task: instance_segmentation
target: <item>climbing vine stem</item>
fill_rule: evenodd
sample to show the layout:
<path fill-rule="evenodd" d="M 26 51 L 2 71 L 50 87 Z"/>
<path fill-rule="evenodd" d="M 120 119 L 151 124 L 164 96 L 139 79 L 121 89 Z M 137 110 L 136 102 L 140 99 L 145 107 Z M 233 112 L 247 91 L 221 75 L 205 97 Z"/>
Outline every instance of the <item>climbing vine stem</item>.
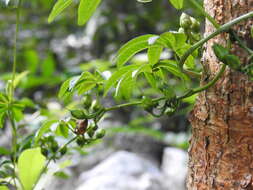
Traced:
<path fill-rule="evenodd" d="M 224 32 L 226 32 L 234 25 L 238 23 L 251 17 L 253 17 L 253 11 L 252 11 L 237 18 L 223 25 L 214 32 L 209 35 L 193 45 L 191 48 L 189 48 L 181 58 L 179 62 L 179 66 L 182 72 L 186 73 L 187 75 L 187 71 L 184 70 L 183 67 L 184 64 L 187 59 L 195 50 L 199 48 L 205 43 L 216 36 Z M 192 76 L 191 74 L 190 76 Z"/>

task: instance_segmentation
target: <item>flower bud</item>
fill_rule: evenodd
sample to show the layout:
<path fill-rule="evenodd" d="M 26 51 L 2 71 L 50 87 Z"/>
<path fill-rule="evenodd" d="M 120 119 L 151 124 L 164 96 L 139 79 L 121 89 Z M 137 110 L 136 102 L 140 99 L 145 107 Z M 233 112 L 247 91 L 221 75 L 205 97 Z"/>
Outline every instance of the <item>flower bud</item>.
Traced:
<path fill-rule="evenodd" d="M 190 17 L 191 21 L 192 25 L 191 23 L 191 28 L 194 32 L 198 32 L 200 29 L 200 22 L 195 19 L 196 18 Z"/>
<path fill-rule="evenodd" d="M 189 29 L 190 28 L 192 24 L 191 17 L 188 15 L 184 13 L 182 13 L 182 15 L 180 17 L 180 27 L 181 27 L 185 29 Z"/>
<path fill-rule="evenodd" d="M 96 138 L 99 139 L 103 138 L 105 135 L 106 131 L 103 129 L 99 130 L 96 134 Z"/>

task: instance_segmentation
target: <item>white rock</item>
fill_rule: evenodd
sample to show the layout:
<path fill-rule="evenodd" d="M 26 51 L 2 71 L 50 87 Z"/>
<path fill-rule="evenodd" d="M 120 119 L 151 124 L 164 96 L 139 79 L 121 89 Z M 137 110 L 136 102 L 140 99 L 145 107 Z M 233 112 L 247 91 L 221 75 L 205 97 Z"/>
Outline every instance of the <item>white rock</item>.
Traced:
<path fill-rule="evenodd" d="M 136 154 L 124 151 L 120 151 L 115 153 L 94 168 L 89 171 L 82 174 L 79 180 L 82 184 L 76 190 L 165 190 L 165 188 L 162 184 L 164 179 L 160 172 L 158 168 L 149 161 L 141 157 Z"/>
<path fill-rule="evenodd" d="M 174 148 L 169 147 L 164 150 L 164 153 L 162 163 L 162 172 L 163 172 L 166 179 L 168 179 L 164 182 L 166 182 L 167 189 L 172 190 L 185 190 L 185 183 L 187 172 L 187 167 L 188 157 L 186 152 L 180 149 Z"/>

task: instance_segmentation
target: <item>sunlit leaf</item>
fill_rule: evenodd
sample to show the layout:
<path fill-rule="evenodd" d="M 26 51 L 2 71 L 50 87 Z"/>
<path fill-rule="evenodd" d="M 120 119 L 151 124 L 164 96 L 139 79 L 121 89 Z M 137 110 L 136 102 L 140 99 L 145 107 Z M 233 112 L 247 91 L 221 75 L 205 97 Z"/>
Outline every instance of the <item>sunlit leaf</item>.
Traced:
<path fill-rule="evenodd" d="M 20 81 L 26 77 L 29 73 L 29 71 L 25 71 L 21 73 L 20 73 L 15 76 L 14 85 L 14 87 L 18 87 L 17 86 L 20 82 Z"/>
<path fill-rule="evenodd" d="M 78 8 L 78 25 L 84 25 L 89 19 L 93 14 L 101 2 L 101 0 L 81 0 Z"/>
<path fill-rule="evenodd" d="M 159 61 L 161 53 L 162 53 L 163 47 L 161 46 L 151 46 L 148 50 L 148 56 L 149 62 L 151 65 L 155 64 Z"/>
<path fill-rule="evenodd" d="M 56 16 L 57 16 L 65 9 L 74 1 L 72 0 L 58 0 L 54 6 L 49 16 L 48 21 L 50 23 L 54 20 Z"/>
<path fill-rule="evenodd" d="M 60 136 L 62 136 L 66 138 L 68 138 L 69 132 L 69 130 L 67 124 L 63 122 L 60 122 L 56 129 L 55 133 Z"/>
<path fill-rule="evenodd" d="M 28 149 L 22 152 L 18 160 L 17 166 L 18 170 L 18 174 L 20 181 L 22 184 L 24 188 L 24 190 L 32 190 L 45 165 L 46 158 L 41 154 L 41 149 L 39 148 L 34 148 L 32 149 Z"/>
<path fill-rule="evenodd" d="M 169 0 L 172 5 L 177 9 L 182 9 L 183 8 L 184 0 Z"/>
<path fill-rule="evenodd" d="M 132 71 L 138 68 L 139 67 L 141 66 L 137 65 L 128 65 L 130 66 L 126 66 L 121 68 L 114 73 L 113 74 L 110 78 L 106 81 L 104 89 L 104 95 L 105 97 L 111 87 L 117 83 L 120 79 L 121 78 L 128 72 Z"/>
<path fill-rule="evenodd" d="M 34 141 L 35 141 L 35 145 L 37 145 L 39 140 L 40 140 L 43 135 L 49 131 L 50 127 L 54 124 L 58 122 L 58 120 L 49 120 L 51 121 L 47 121 L 43 123 L 43 124 L 36 134 Z"/>
<path fill-rule="evenodd" d="M 189 80 L 187 76 L 183 73 L 181 71 L 178 66 L 176 62 L 171 60 L 164 60 L 160 62 L 155 65 L 154 64 L 154 69 L 157 68 L 164 68 L 169 72 L 174 75 L 183 79 L 184 80 Z"/>
<path fill-rule="evenodd" d="M 132 56 L 141 51 L 148 48 L 150 46 L 148 42 L 150 38 L 155 36 L 157 35 L 148 34 L 146 35 L 140 36 L 131 40 L 121 47 L 116 56 L 115 61 L 117 62 L 117 66 L 123 66 Z"/>
<path fill-rule="evenodd" d="M 0 190 L 9 190 L 9 188 L 5 186 L 0 186 Z"/>

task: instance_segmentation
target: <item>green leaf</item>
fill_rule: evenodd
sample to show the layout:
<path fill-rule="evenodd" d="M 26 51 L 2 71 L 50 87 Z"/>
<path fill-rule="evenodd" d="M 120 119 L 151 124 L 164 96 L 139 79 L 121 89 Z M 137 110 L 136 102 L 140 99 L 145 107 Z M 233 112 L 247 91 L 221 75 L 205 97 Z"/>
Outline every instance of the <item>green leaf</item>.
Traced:
<path fill-rule="evenodd" d="M 0 155 L 10 155 L 11 153 L 12 152 L 7 149 L 3 147 L 0 147 Z"/>
<path fill-rule="evenodd" d="M 141 66 L 138 65 L 128 65 L 130 66 L 126 66 L 121 68 L 114 73 L 113 74 L 110 78 L 106 81 L 104 89 L 104 96 L 106 96 L 110 88 L 118 82 L 127 72 L 132 71 L 138 68 L 139 67 Z"/>
<path fill-rule="evenodd" d="M 187 76 L 183 73 L 181 71 L 178 66 L 176 62 L 171 60 L 164 60 L 160 62 L 155 65 L 154 65 L 153 69 L 160 68 L 164 68 L 169 72 L 178 77 L 179 77 L 184 80 L 189 80 Z"/>
<path fill-rule="evenodd" d="M 55 172 L 54 175 L 56 177 L 62 179 L 68 179 L 70 176 L 64 172 L 62 171 L 57 171 L 59 172 Z"/>
<path fill-rule="evenodd" d="M 28 70 L 32 73 L 36 73 L 38 68 L 39 61 L 39 57 L 37 52 L 36 51 L 31 49 L 32 50 L 29 50 L 25 51 L 24 56 L 25 54 L 25 58 L 27 65 Z"/>
<path fill-rule="evenodd" d="M 157 41 L 161 43 L 165 43 L 166 45 L 165 47 L 169 48 L 174 50 L 174 48 L 176 44 L 176 40 L 174 35 L 172 35 L 174 34 L 170 32 L 166 32 L 160 35 L 160 39 L 158 40 Z"/>
<path fill-rule="evenodd" d="M 7 109 L 0 109 L 0 128 L 2 128 L 3 127 L 6 115 L 6 113 Z"/>
<path fill-rule="evenodd" d="M 9 190 L 9 188 L 5 186 L 0 186 L 0 190 Z"/>
<path fill-rule="evenodd" d="M 101 2 L 101 0 L 81 0 L 78 8 L 78 25 L 84 25 L 89 19 L 93 14 Z"/>
<path fill-rule="evenodd" d="M 117 66 L 121 67 L 122 66 L 131 58 L 132 58 L 132 56 L 141 51 L 148 48 L 148 47 L 153 44 L 148 40 L 153 38 L 151 37 L 157 37 L 157 35 L 148 34 L 146 35 L 140 36 L 131 40 L 121 47 L 116 56 L 115 61 L 117 62 Z"/>
<path fill-rule="evenodd" d="M 184 0 L 169 0 L 172 5 L 177 9 L 182 9 L 183 8 Z"/>
<path fill-rule="evenodd" d="M 241 63 L 239 57 L 229 53 L 229 50 L 218 44 L 214 44 L 213 47 L 212 46 L 214 52 L 216 56 L 219 60 L 220 61 L 227 65 L 231 68 L 235 70 L 241 70 Z"/>
<path fill-rule="evenodd" d="M 41 149 L 39 148 L 35 148 L 31 149 L 28 149 L 22 152 L 18 160 L 17 169 L 18 167 L 18 174 L 20 181 L 22 184 L 24 188 L 24 190 L 32 190 L 40 175 L 45 165 L 46 158 L 41 154 Z"/>
<path fill-rule="evenodd" d="M 144 73 L 145 77 L 150 85 L 151 85 L 151 87 L 156 89 L 157 88 L 156 81 L 156 80 L 153 74 L 149 73 Z"/>
<path fill-rule="evenodd" d="M 15 120 L 18 122 L 22 120 L 24 116 L 22 111 L 23 110 L 19 109 L 13 107 L 12 109 L 12 113 Z"/>
<path fill-rule="evenodd" d="M 163 49 L 163 47 L 159 46 L 154 46 L 156 45 L 152 46 L 148 49 L 148 59 L 150 64 L 153 65 L 157 63 L 159 61 L 161 53 L 162 53 Z"/>
<path fill-rule="evenodd" d="M 222 46 L 218 44 L 214 44 L 212 47 L 214 52 L 216 56 L 220 61 L 224 61 L 225 60 L 225 56 L 229 54 L 229 50 L 226 48 L 225 48 Z"/>
<path fill-rule="evenodd" d="M 71 78 L 67 80 L 62 84 L 58 94 L 58 96 L 60 99 L 64 99 L 65 98 L 71 94 L 72 93 L 68 91 L 69 87 L 69 84 L 72 79 L 73 78 Z"/>
<path fill-rule="evenodd" d="M 117 90 L 119 91 L 117 95 L 117 91 L 116 89 L 115 95 L 116 97 L 119 96 L 123 97 L 127 99 L 130 99 L 131 95 L 133 91 L 134 85 L 135 87 L 135 82 L 133 78 L 132 79 L 131 75 L 127 75 L 123 78 L 122 79 L 122 80 L 120 84 L 121 84 L 120 87 L 121 88 Z"/>
<path fill-rule="evenodd" d="M 47 133 L 52 125 L 58 122 L 58 120 L 51 120 L 49 121 L 45 121 L 47 122 L 43 123 L 42 127 L 37 131 L 34 141 L 35 146 L 37 146 L 40 139 L 45 133 Z"/>
<path fill-rule="evenodd" d="M 52 76 L 53 72 L 54 74 L 55 68 L 55 62 L 52 55 L 49 54 L 45 60 L 43 62 L 41 66 L 42 75 L 45 77 L 49 77 Z"/>
<path fill-rule="evenodd" d="M 16 88 L 18 84 L 19 84 L 21 80 L 25 78 L 29 73 L 29 71 L 25 71 L 21 73 L 16 75 L 15 77 L 14 84 L 14 88 Z"/>
<path fill-rule="evenodd" d="M 88 91 L 94 88 L 95 86 L 96 88 L 96 83 L 93 81 L 86 81 L 84 82 L 80 85 L 79 85 L 78 89 L 77 87 L 78 93 L 79 95 L 83 94 Z"/>
<path fill-rule="evenodd" d="M 68 138 L 69 132 L 68 134 L 69 130 L 67 124 L 63 122 L 60 122 L 55 132 L 57 135 L 62 136 L 66 138 Z"/>
<path fill-rule="evenodd" d="M 57 16 L 65 9 L 74 1 L 72 0 L 58 0 L 54 6 L 49 16 L 48 21 L 50 23 L 54 20 L 56 16 Z"/>

